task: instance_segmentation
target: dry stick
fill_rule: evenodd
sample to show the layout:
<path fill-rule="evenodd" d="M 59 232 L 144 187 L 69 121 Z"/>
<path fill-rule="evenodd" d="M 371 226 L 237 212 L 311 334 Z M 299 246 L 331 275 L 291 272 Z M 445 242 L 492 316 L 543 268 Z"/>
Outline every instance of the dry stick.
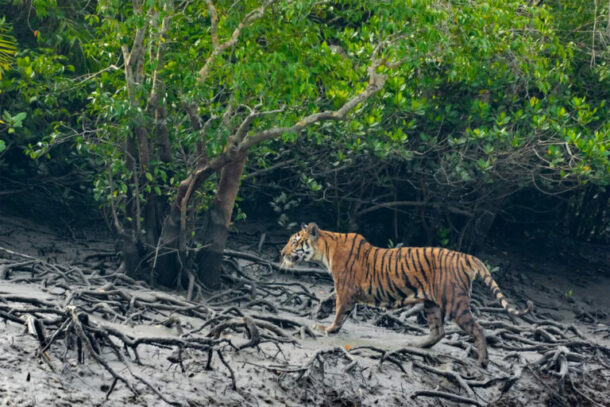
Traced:
<path fill-rule="evenodd" d="M 66 333 L 70 330 L 71 320 L 70 318 L 66 318 L 64 322 L 62 324 L 55 332 L 50 338 L 46 344 L 41 350 L 42 353 L 46 352 L 54 342 L 61 333 L 65 331 Z"/>
<path fill-rule="evenodd" d="M 551 395 L 553 397 L 559 401 L 561 405 L 569 405 L 566 399 L 554 389 L 547 384 L 535 371 L 531 366 L 525 365 L 527 366 L 525 366 L 532 375 L 535 378 L 542 384 Z"/>
<path fill-rule="evenodd" d="M 573 390 L 588 401 L 593 405 L 601 407 L 605 407 L 603 405 L 590 398 L 578 389 L 575 385 L 570 377 L 568 375 L 568 379 Z"/>
<path fill-rule="evenodd" d="M 438 375 L 446 377 L 451 380 L 457 383 L 467 393 L 470 398 L 474 398 L 476 396 L 474 392 L 470 386 L 463 377 L 459 374 L 453 371 L 449 370 L 443 370 L 432 367 L 419 362 L 414 359 L 413 365 L 419 368 Z"/>
<path fill-rule="evenodd" d="M 236 379 L 235 378 L 234 372 L 233 370 L 225 360 L 223 356 L 221 351 L 217 348 L 217 353 L 221 361 L 225 367 L 229 370 L 232 382 L 232 386 L 233 390 L 237 391 Z"/>
<path fill-rule="evenodd" d="M 294 286 L 301 288 L 302 292 L 298 292 L 297 294 L 302 294 L 313 300 L 318 301 L 320 300 L 306 288 L 302 283 L 298 282 L 258 282 L 259 286 L 269 288 L 274 288 Z"/>
<path fill-rule="evenodd" d="M 309 326 L 293 320 L 287 318 L 281 317 L 270 316 L 264 315 L 252 314 L 251 317 L 259 320 L 263 320 L 271 322 L 281 326 L 281 325 L 285 324 L 297 327 L 303 328 L 306 334 L 315 339 L 317 336 Z"/>
<path fill-rule="evenodd" d="M 261 253 L 264 242 L 266 237 L 266 233 L 262 233 L 257 247 L 257 252 L 260 253 Z"/>
<path fill-rule="evenodd" d="M 269 265 L 270 266 L 277 270 L 281 270 L 297 274 L 306 275 L 311 275 L 327 279 L 331 279 L 329 272 L 322 269 L 317 268 L 301 267 L 296 267 L 289 269 L 281 269 L 280 264 L 275 262 L 272 262 L 263 258 L 249 253 L 241 252 L 229 249 L 224 249 L 223 254 L 227 256 L 240 258 L 253 261 L 257 263 Z"/>
<path fill-rule="evenodd" d="M 110 395 L 113 391 L 114 390 L 116 385 L 118 381 L 119 380 L 115 377 L 112 382 L 110 387 L 106 394 L 105 399 L 108 400 Z"/>
<path fill-rule="evenodd" d="M 344 369 L 344 372 L 348 373 L 350 371 L 355 367 L 359 364 L 358 363 L 353 356 L 349 353 L 347 349 L 343 347 L 339 347 L 343 353 L 345 357 L 351 361 Z"/>
<path fill-rule="evenodd" d="M 370 350 L 378 353 L 381 355 L 379 359 L 380 359 L 379 366 L 380 370 L 382 363 L 386 360 L 396 365 L 403 373 L 407 373 L 400 361 L 391 356 L 387 356 L 388 351 L 373 346 L 363 345 L 365 346 L 360 346 L 352 348 L 349 352 L 355 354 L 359 354 L 359 351 L 364 350 Z"/>
<path fill-rule="evenodd" d="M 3 319 L 9 320 L 16 323 L 21 325 L 25 325 L 26 322 L 22 319 L 12 314 L 0 310 L 0 317 L 5 318 Z"/>
<path fill-rule="evenodd" d="M 479 402 L 473 399 L 461 396 L 456 395 L 451 393 L 436 391 L 422 390 L 424 391 L 417 391 L 413 393 L 410 397 L 413 399 L 417 397 L 430 397 L 443 398 L 454 402 L 468 404 L 483 407 L 486 405 Z"/>
<path fill-rule="evenodd" d="M 259 332 L 258 328 L 253 320 L 249 316 L 245 316 L 244 319 L 245 325 L 249 335 L 250 341 L 238 347 L 241 350 L 250 347 L 254 347 L 258 345 L 261 341 Z"/>
<path fill-rule="evenodd" d="M 379 326 L 383 326 L 383 321 L 384 319 L 388 320 L 392 323 L 398 325 L 406 330 L 414 331 L 425 334 L 426 330 L 419 326 L 406 322 L 404 322 L 389 313 L 385 313 L 378 318 L 374 323 L 375 325 Z"/>
<path fill-rule="evenodd" d="M 41 262 L 45 263 L 44 261 L 35 257 L 14 251 L 1 246 L 0 247 L 0 251 L 3 251 L 9 254 L 25 258 L 30 259 L 36 262 Z"/>
<path fill-rule="evenodd" d="M 401 308 L 398 310 L 394 311 L 395 316 L 396 315 L 401 315 L 403 319 L 405 319 L 413 315 L 415 315 L 421 311 L 423 311 L 424 304 L 423 303 L 419 303 L 414 305 L 409 308 L 407 307 Z"/>
<path fill-rule="evenodd" d="M 251 308 L 256 305 L 266 306 L 269 310 L 271 312 L 275 314 L 279 313 L 278 312 L 278 309 L 270 302 L 265 300 L 259 299 L 258 299 L 245 304 L 244 308 L 248 308 L 247 309 Z"/>
<path fill-rule="evenodd" d="M 115 372 L 101 356 L 96 353 L 93 346 L 90 341 L 89 337 L 85 333 L 76 313 L 76 309 L 74 306 L 70 306 L 66 308 L 72 320 L 72 325 L 78 337 L 81 341 L 85 343 L 86 348 L 96 361 L 106 369 L 114 378 L 119 380 L 126 384 L 129 389 L 134 393 L 137 397 L 139 394 L 129 381 L 119 374 Z"/>
<path fill-rule="evenodd" d="M 283 330 L 275 325 L 274 324 L 263 321 L 256 321 L 256 325 L 257 325 L 262 328 L 264 328 L 274 333 L 278 336 L 282 338 L 285 338 L 287 342 L 296 343 L 296 340 L 294 339 L 288 334 Z"/>
<path fill-rule="evenodd" d="M 131 369 L 128 362 L 122 354 L 115 349 L 115 353 L 119 359 L 125 366 L 131 376 L 141 382 L 154 392 L 158 397 L 166 403 L 173 406 L 183 407 L 182 403 L 170 401 L 154 386 L 144 378 L 134 373 Z M 141 343 L 149 343 L 149 340 L 157 346 L 164 341 L 168 341 L 172 344 L 176 344 L 176 340 L 172 338 L 139 338 L 130 343 L 124 341 L 128 339 L 118 332 L 114 331 L 113 335 L 121 339 L 135 351 L 136 347 Z M 103 330 L 95 329 L 94 332 L 101 333 L 107 337 L 109 333 Z M 119 378 L 121 381 L 126 381 L 119 376 L 114 376 Z M 130 384 L 127 385 L 135 391 Z M 90 339 L 85 335 L 87 341 Z M 93 357 L 96 357 L 95 353 Z"/>

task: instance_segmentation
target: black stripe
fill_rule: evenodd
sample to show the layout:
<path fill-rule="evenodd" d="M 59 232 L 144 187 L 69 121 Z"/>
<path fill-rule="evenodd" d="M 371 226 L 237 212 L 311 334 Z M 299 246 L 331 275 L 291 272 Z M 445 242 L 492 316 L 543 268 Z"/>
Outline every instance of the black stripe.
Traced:
<path fill-rule="evenodd" d="M 447 284 L 450 278 L 449 255 L 445 257 L 447 261 L 446 265 L 442 271 L 437 272 L 438 276 L 437 275 L 438 281 L 438 286 L 437 291 L 439 291 L 441 303 L 441 310 L 446 311 L 447 307 Z"/>
<path fill-rule="evenodd" d="M 355 247 L 356 239 L 353 239 L 351 247 L 349 252 L 345 263 L 344 268 L 345 269 L 347 270 L 347 268 L 349 261 L 350 260 L 353 253 L 354 247 Z"/>
<path fill-rule="evenodd" d="M 411 257 L 415 260 L 414 262 L 416 269 L 423 278 L 425 282 L 429 284 L 430 283 L 428 278 L 424 273 L 422 269 L 422 266 L 419 257 L 419 250 L 415 249 L 415 255 L 414 255 Z M 417 261 L 417 264 L 415 265 L 415 261 Z"/>
<path fill-rule="evenodd" d="M 451 286 L 454 279 L 456 270 L 452 266 L 452 262 L 454 257 L 456 253 L 452 251 L 449 254 L 447 261 L 447 269 L 444 275 L 439 275 L 439 282 L 443 282 L 442 287 L 442 294 L 443 309 L 446 310 L 447 308 L 447 299 L 448 301 L 447 294 L 448 290 L 451 290 Z M 455 300 L 455 295 L 453 295 L 454 300 L 451 305 L 452 305 Z M 455 288 L 453 291 L 455 292 Z"/>
<path fill-rule="evenodd" d="M 458 254 L 457 252 L 453 251 L 450 252 L 450 256 L 448 259 L 448 276 L 447 280 L 449 280 L 449 276 L 453 277 L 454 276 L 456 271 L 455 262 L 455 258 Z"/>
<path fill-rule="evenodd" d="M 452 319 L 457 320 L 458 320 L 463 316 L 469 312 L 470 312 L 469 306 L 465 305 L 463 310 Z"/>
<path fill-rule="evenodd" d="M 394 267 L 396 276 L 397 277 L 399 276 L 398 271 L 399 273 L 399 265 L 401 257 L 401 248 L 397 249 L 396 260 Z"/>
<path fill-rule="evenodd" d="M 456 283 L 461 282 L 465 287 L 469 287 L 470 279 L 467 274 L 462 263 L 463 261 L 463 254 L 461 253 L 456 253 L 455 266 L 455 275 L 457 276 Z"/>
<path fill-rule="evenodd" d="M 460 254 L 457 261 L 457 275 L 464 288 L 464 289 L 468 289 L 470 283 L 470 279 L 467 274 L 462 263 L 463 259 L 463 254 L 460 253 Z"/>
<path fill-rule="evenodd" d="M 411 284 L 411 283 L 405 270 L 404 265 L 402 261 L 399 261 L 401 273 L 402 273 L 405 286 L 417 296 L 417 288 Z M 404 256 L 400 256 L 399 260 L 402 258 L 405 262 L 406 265 L 406 260 Z"/>
<path fill-rule="evenodd" d="M 378 255 L 380 249 L 376 247 L 374 247 L 375 252 L 373 258 L 373 260 L 371 264 L 372 270 L 370 280 L 368 278 L 368 272 L 367 275 L 367 283 L 369 286 L 369 294 L 370 296 L 374 280 L 376 269 L 376 259 Z"/>
<path fill-rule="evenodd" d="M 378 254 L 381 249 L 380 249 L 376 247 L 375 249 L 375 253 L 373 257 L 372 268 L 373 266 L 373 274 L 376 268 L 376 261 Z"/>
<path fill-rule="evenodd" d="M 372 245 L 367 251 L 368 252 L 364 255 L 365 259 L 366 268 L 365 277 L 365 281 L 368 281 L 370 270 L 371 263 L 370 260 L 370 253 L 373 249 Z"/>
<path fill-rule="evenodd" d="M 432 248 L 424 248 L 423 255 L 425 261 L 427 266 L 430 273 L 434 274 L 434 271 L 429 260 L 429 256 L 430 256 L 427 251 L 430 250 L 430 254 L 432 252 Z"/>
<path fill-rule="evenodd" d="M 392 278 L 388 277 L 388 283 L 387 281 L 388 289 L 388 296 L 390 301 L 394 301 L 394 299 L 398 298 L 402 298 L 402 294 L 400 293 L 398 288 L 394 282 Z"/>
<path fill-rule="evenodd" d="M 394 283 L 393 282 L 394 288 L 394 289 L 398 294 L 401 297 L 399 298 L 404 298 L 408 297 L 408 294 L 402 290 L 398 284 Z"/>
<path fill-rule="evenodd" d="M 383 272 L 384 268 L 385 260 L 388 254 L 389 254 L 389 250 L 385 249 L 383 249 L 383 253 L 381 261 L 381 265 L 380 267 Z"/>
<path fill-rule="evenodd" d="M 360 242 L 358 246 L 357 252 L 356 253 L 354 257 L 353 255 L 353 260 L 351 265 L 350 268 L 352 268 L 356 262 L 360 257 L 360 252 L 365 241 L 365 239 L 364 238 L 360 238 Z M 346 262 L 346 267 L 348 263 L 349 262 Z"/>
<path fill-rule="evenodd" d="M 408 248 L 407 250 L 408 256 L 408 261 L 413 264 L 409 264 L 410 269 L 413 273 L 413 277 L 415 281 L 419 286 L 419 290 L 415 292 L 417 297 L 418 291 L 422 291 L 421 292 L 425 299 L 426 298 L 428 297 L 425 289 L 426 285 L 422 283 L 418 277 L 419 271 L 416 266 L 414 261 L 412 261 L 413 257 L 411 252 L 412 248 Z"/>
<path fill-rule="evenodd" d="M 388 250 L 389 252 L 389 257 L 387 261 L 385 274 L 384 276 L 389 279 L 391 275 L 392 269 L 392 257 L 395 255 L 396 251 L 394 250 Z"/>
<path fill-rule="evenodd" d="M 383 249 L 384 252 L 381 261 L 380 269 L 378 271 L 376 275 L 376 280 L 377 286 L 380 290 L 382 288 L 381 283 L 382 276 L 385 271 L 384 267 L 385 259 L 388 254 L 388 253 L 387 249 Z"/>

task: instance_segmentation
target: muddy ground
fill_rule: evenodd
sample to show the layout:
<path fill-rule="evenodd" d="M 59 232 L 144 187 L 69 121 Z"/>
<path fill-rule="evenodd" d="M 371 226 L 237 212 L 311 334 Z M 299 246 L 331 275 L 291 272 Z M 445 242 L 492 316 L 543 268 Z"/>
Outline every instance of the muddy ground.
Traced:
<path fill-rule="evenodd" d="M 500 311 L 483 285 L 474 286 L 473 307 L 489 338 L 490 365 L 485 371 L 476 365 L 472 341 L 448 321 L 446 337 L 434 348 L 423 351 L 407 346 L 428 332 L 422 314 L 408 309 L 387 311 L 359 305 L 338 334 L 325 337 L 309 330 L 317 315 L 330 322 L 329 308 L 318 311 L 320 301 L 333 290 L 329 277 L 311 270 L 279 272 L 272 263 L 287 234 L 267 232 L 261 247 L 261 227 L 243 226 L 231 238 L 232 256 L 227 257 L 225 287 L 213 293 L 202 293 L 203 303 L 185 302 L 185 292 L 157 291 L 118 275 L 114 244 L 100 229 L 53 231 L 22 219 L 1 217 L 0 224 L 0 406 L 154 406 L 168 404 L 191 406 L 217 405 L 230 406 L 299 405 L 430 406 L 455 405 L 536 406 L 610 406 L 610 279 L 606 263 L 594 263 L 570 253 L 542 253 L 507 244 L 489 247 L 480 257 L 494 268 L 497 281 L 511 302 L 522 306 L 528 297 L 537 305 L 532 316 L 512 319 Z M 266 260 L 254 261 L 245 258 L 249 254 Z M 42 322 L 43 340 L 35 324 Z"/>

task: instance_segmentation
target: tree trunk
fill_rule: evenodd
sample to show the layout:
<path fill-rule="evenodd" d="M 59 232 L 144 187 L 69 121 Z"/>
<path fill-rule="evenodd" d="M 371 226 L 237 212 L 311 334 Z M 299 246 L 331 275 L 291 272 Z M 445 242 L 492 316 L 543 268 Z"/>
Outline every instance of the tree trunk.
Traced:
<path fill-rule="evenodd" d="M 198 267 L 198 277 L 207 287 L 214 288 L 219 286 L 222 272 L 222 264 L 223 252 L 226 245 L 231 216 L 239 187 L 239 183 L 246 161 L 247 157 L 245 154 L 226 165 L 221 171 L 221 175 L 216 196 L 212 207 L 208 213 L 208 221 L 203 242 L 204 246 L 198 253 L 196 259 L 196 263 Z"/>
<path fill-rule="evenodd" d="M 140 264 L 143 253 L 142 245 L 136 240 L 125 234 L 120 236 L 117 245 L 117 250 L 121 252 L 121 255 L 126 274 L 131 278 L 144 280 L 147 276 Z"/>
<path fill-rule="evenodd" d="M 179 247 L 180 237 L 180 220 L 181 214 L 179 206 L 172 205 L 168 215 L 162 227 L 161 236 L 159 240 L 159 253 L 156 254 L 153 270 L 153 274 L 157 283 L 167 287 L 175 287 L 177 277 L 182 263 L 181 261 Z"/>
<path fill-rule="evenodd" d="M 204 236 L 204 247 L 197 252 L 195 261 L 197 268 L 197 274 L 200 281 L 210 288 L 215 288 L 219 286 L 221 280 L 223 251 L 227 242 L 228 230 L 224 216 L 224 214 L 220 208 L 214 206 L 207 212 L 207 225 Z"/>
<path fill-rule="evenodd" d="M 215 199 L 212 206 L 206 214 L 206 226 L 201 238 L 204 247 L 198 251 L 194 260 L 197 267 L 197 275 L 200 281 L 210 288 L 219 287 L 222 270 L 223 251 L 226 245 L 231 217 L 239 187 L 239 182 L 248 156 L 244 154 L 225 165 L 222 169 Z M 156 276 L 156 282 L 162 285 L 171 287 L 175 286 L 177 277 L 186 260 L 181 234 L 181 215 L 180 204 L 176 203 L 172 206 L 163 228 L 159 253 L 156 257 L 154 272 Z"/>

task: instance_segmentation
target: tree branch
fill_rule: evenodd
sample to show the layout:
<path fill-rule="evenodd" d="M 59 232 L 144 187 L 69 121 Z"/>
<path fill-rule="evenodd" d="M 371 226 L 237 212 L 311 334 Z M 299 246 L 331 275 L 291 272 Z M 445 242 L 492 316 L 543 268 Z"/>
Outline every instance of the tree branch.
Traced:
<path fill-rule="evenodd" d="M 383 208 L 391 208 L 399 206 L 426 207 L 431 207 L 437 209 L 445 209 L 450 212 L 468 217 L 473 217 L 474 215 L 470 212 L 456 207 L 450 206 L 445 206 L 440 203 L 433 203 L 422 201 L 392 201 L 390 202 L 383 202 L 361 210 L 357 212 L 357 215 L 360 216 L 373 211 Z"/>
<path fill-rule="evenodd" d="M 207 77 L 211 64 L 214 62 L 218 55 L 222 54 L 225 50 L 235 45 L 243 28 L 253 21 L 262 17 L 266 8 L 271 3 L 268 3 L 255 9 L 248 13 L 235 29 L 232 34 L 230 39 L 221 44 L 220 45 L 217 32 L 218 24 L 218 16 L 215 8 L 211 0 L 204 0 L 209 10 L 211 18 L 211 30 L 212 44 L 213 48 L 212 52 L 199 72 L 198 82 L 203 83 Z"/>
<path fill-rule="evenodd" d="M 387 76 L 376 71 L 383 61 L 378 58 L 379 53 L 388 42 L 384 41 L 376 47 L 371 58 L 371 63 L 367 69 L 369 76 L 369 82 L 367 87 L 360 93 L 348 101 L 336 111 L 325 111 L 312 114 L 302 119 L 292 126 L 288 127 L 278 127 L 262 131 L 252 136 L 247 137 L 244 141 L 240 143 L 239 150 L 244 151 L 253 146 L 273 138 L 278 137 L 287 132 L 297 132 L 316 123 L 323 121 L 332 120 L 340 121 L 346 119 L 349 112 L 360 103 L 372 96 L 381 90 L 385 84 Z"/>
<path fill-rule="evenodd" d="M 367 69 L 369 76 L 368 84 L 365 89 L 346 102 L 338 109 L 334 111 L 327 111 L 315 113 L 305 117 L 292 126 L 288 127 L 277 127 L 259 132 L 251 136 L 247 136 L 234 148 L 228 149 L 211 160 L 207 165 L 196 168 L 179 186 L 174 206 L 180 208 L 187 204 L 193 191 L 207 178 L 230 162 L 242 156 L 250 147 L 282 135 L 287 132 L 298 131 L 317 123 L 328 120 L 345 120 L 349 112 L 360 103 L 366 100 L 381 90 L 385 84 L 388 76 L 377 72 L 378 67 L 385 62 L 378 57 L 381 50 L 391 41 L 384 41 L 377 45 L 372 54 L 370 63 Z"/>
<path fill-rule="evenodd" d="M 159 78 L 159 72 L 163 64 L 166 46 L 165 38 L 169 27 L 169 22 L 171 18 L 170 14 L 172 3 L 168 1 L 163 8 L 166 14 L 163 18 L 161 24 L 161 29 L 159 33 L 157 52 L 155 58 L 155 67 L 152 78 L 152 89 L 147 104 L 147 110 L 150 111 L 155 110 L 158 104 L 163 87 L 163 83 Z"/>

